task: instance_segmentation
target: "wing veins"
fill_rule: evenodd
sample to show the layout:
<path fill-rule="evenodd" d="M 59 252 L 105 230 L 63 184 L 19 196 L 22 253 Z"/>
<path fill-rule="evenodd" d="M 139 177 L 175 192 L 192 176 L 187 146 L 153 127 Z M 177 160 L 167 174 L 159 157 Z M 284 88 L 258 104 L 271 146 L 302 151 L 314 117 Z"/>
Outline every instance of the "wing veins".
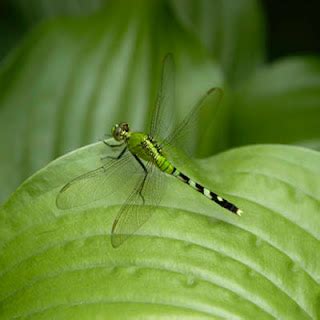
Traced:
<path fill-rule="evenodd" d="M 157 206 L 161 199 L 159 184 L 163 181 L 164 174 L 149 161 L 146 166 L 148 171 L 146 180 L 143 185 L 143 175 L 129 196 L 126 201 L 121 207 L 113 224 L 111 234 L 111 242 L 113 247 L 117 248 L 141 227 L 145 223 L 146 223 L 153 213 L 152 209 L 150 209 L 148 205 L 143 204 L 143 201 L 140 195 L 140 192 L 144 193 L 143 196 L 150 206 Z M 149 185 L 153 179 L 155 180 L 152 186 Z"/>
<path fill-rule="evenodd" d="M 120 159 L 111 161 L 98 168 L 81 175 L 75 178 L 65 185 L 59 192 L 56 199 L 56 204 L 59 209 L 69 209 L 75 207 L 81 206 L 83 204 L 79 204 L 70 205 L 68 201 L 68 193 L 74 196 L 78 193 L 82 193 L 75 188 L 79 187 L 81 189 L 82 184 L 87 182 L 93 184 L 94 179 L 102 178 L 101 182 L 93 185 L 93 189 L 86 191 L 96 196 L 99 187 L 104 184 L 107 179 L 111 179 L 114 174 L 118 174 L 119 169 L 127 164 L 131 159 L 131 155 L 128 153 Z M 97 198 L 92 197 L 92 201 L 89 201 L 88 203 L 100 200 L 104 196 L 101 193 L 101 197 L 96 199 Z M 67 204 L 63 203 L 66 199 L 62 197 L 67 197 L 66 203 Z"/>
<path fill-rule="evenodd" d="M 178 145 L 180 141 L 188 132 L 193 130 L 196 125 L 202 110 L 205 105 L 206 107 L 206 102 L 208 102 L 209 98 L 213 97 L 213 94 L 219 94 L 217 105 L 219 104 L 222 98 L 223 94 L 222 89 L 218 88 L 211 88 L 207 93 L 200 98 L 194 107 L 190 110 L 188 114 L 175 128 L 162 142 L 161 145 L 165 146 L 167 144 L 172 144 L 176 141 Z"/>

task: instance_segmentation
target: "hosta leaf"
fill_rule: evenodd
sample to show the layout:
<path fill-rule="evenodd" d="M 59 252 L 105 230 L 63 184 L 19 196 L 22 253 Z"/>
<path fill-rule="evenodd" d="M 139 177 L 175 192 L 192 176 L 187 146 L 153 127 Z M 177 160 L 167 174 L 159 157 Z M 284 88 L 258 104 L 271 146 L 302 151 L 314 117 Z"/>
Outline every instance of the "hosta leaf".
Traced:
<path fill-rule="evenodd" d="M 110 1 L 106 0 L 94 0 L 90 1 L 78 0 L 64 0 L 66 1 L 59 0 L 55 1 L 39 0 L 31 0 L 27 2 L 20 0 L 11 0 L 11 5 L 15 7 L 15 8 L 23 18 L 33 24 L 39 20 L 50 18 L 57 16 L 64 16 L 87 15 L 97 10 L 102 7 Z"/>
<path fill-rule="evenodd" d="M 183 25 L 185 29 L 192 32 L 199 39 L 212 55 L 216 59 L 221 63 L 230 83 L 235 84 L 240 83 L 264 61 L 264 46 L 265 40 L 264 23 L 264 19 L 260 2 L 256 0 L 239 0 L 236 2 L 230 0 L 161 0 L 157 2 L 165 6 L 167 2 L 174 11 L 175 18 Z M 40 0 L 31 0 L 27 2 L 19 0 L 13 0 L 10 2 L 12 7 L 19 15 L 20 20 L 22 19 L 27 24 L 33 25 L 38 22 L 49 18 L 63 16 L 71 16 L 88 15 L 105 7 L 109 11 L 113 3 L 117 3 L 117 1 L 104 0 L 94 0 L 90 1 L 78 0 L 58 0 L 54 1 Z M 126 1 L 122 0 L 119 5 L 130 8 L 131 5 Z M 146 0 L 145 6 L 149 5 Z M 125 25 L 124 21 L 121 22 Z"/>
<path fill-rule="evenodd" d="M 240 84 L 263 62 L 265 53 L 265 40 L 264 19 L 259 1 L 253 0 L 240 0 L 236 1 L 230 0 L 172 0 L 171 2 L 179 19 L 186 28 L 195 33 L 212 55 L 221 63 L 227 79 L 231 84 L 236 85 Z"/>
<path fill-rule="evenodd" d="M 320 232 L 320 165 L 320 154 L 304 148 L 272 145 L 247 147 L 233 150 L 214 157 L 186 164 L 184 170 L 194 178 L 239 205 L 244 212 L 241 218 L 230 214 L 173 177 L 167 177 L 168 187 L 159 211 L 133 236 L 117 249 L 112 248 L 110 242 L 111 225 L 119 207 L 116 192 L 112 199 L 73 210 L 58 210 L 55 206 L 56 195 L 63 184 L 72 178 L 100 165 L 100 157 L 106 154 L 106 147 L 101 143 L 80 149 L 49 164 L 21 185 L 0 210 L 0 275 L 0 319 L 74 319 L 115 318 L 124 319 L 151 318 L 221 319 L 317 319 L 320 315 L 319 301 L 320 287 Z M 117 189 L 116 181 L 110 181 Z"/>
<path fill-rule="evenodd" d="M 286 58 L 260 70 L 249 80 L 243 83 L 242 87 L 238 91 L 235 97 L 234 102 L 237 107 L 234 110 L 232 127 L 233 131 L 231 135 L 235 145 L 255 143 L 289 143 L 303 145 L 310 147 L 319 148 L 320 142 L 319 120 L 320 118 L 320 62 L 319 58 L 311 57 L 301 57 L 297 58 Z"/>
<path fill-rule="evenodd" d="M 122 0 L 121 5 L 116 1 L 104 11 L 88 17 L 54 20 L 38 27 L 25 40 L 21 47 L 14 52 L 2 67 L 0 74 L 0 199 L 5 199 L 24 179 L 56 157 L 77 147 L 103 138 L 104 133 L 108 133 L 115 122 L 128 121 L 134 129 L 143 129 L 150 119 L 159 80 L 162 60 L 167 52 L 174 52 L 177 68 L 177 99 L 176 110 L 172 110 L 171 117 L 182 118 L 193 105 L 209 88 L 222 85 L 222 76 L 218 67 L 208 56 L 197 40 L 181 29 L 171 12 L 164 2 L 143 1 L 136 3 Z M 208 153 L 224 148 L 227 140 L 219 137 L 226 137 L 226 115 L 223 111 L 220 119 L 215 117 L 217 125 L 212 130 L 220 134 L 212 142 Z M 207 117 L 207 125 L 212 123 L 211 117 Z"/>

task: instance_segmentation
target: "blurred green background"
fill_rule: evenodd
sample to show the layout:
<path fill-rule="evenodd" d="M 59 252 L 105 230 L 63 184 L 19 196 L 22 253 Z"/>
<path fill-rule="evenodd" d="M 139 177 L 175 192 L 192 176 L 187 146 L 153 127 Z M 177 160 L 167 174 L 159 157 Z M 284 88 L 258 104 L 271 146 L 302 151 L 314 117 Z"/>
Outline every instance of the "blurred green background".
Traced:
<path fill-rule="evenodd" d="M 281 143 L 302 145 L 316 149 L 320 148 L 319 132 L 320 100 L 320 73 L 319 57 L 315 54 L 318 47 L 315 13 L 316 2 L 305 4 L 292 3 L 289 9 L 286 5 L 267 1 L 193 1 L 189 0 L 147 1 L 29 1 L 12 0 L 1 2 L 0 69 L 0 97 L 1 157 L 0 162 L 1 200 L 5 199 L 22 181 L 53 159 L 80 146 L 97 141 L 106 133 L 114 122 L 121 120 L 130 121 L 135 129 L 145 129 L 150 117 L 150 111 L 155 97 L 162 57 L 171 50 L 174 54 L 177 66 L 177 108 L 171 112 L 178 122 L 203 92 L 213 86 L 223 87 L 225 96 L 220 110 L 202 124 L 212 128 L 210 138 L 201 143 L 197 155 L 206 156 L 237 146 L 256 143 Z"/>
<path fill-rule="evenodd" d="M 276 59 L 290 55 L 313 54 L 320 54 L 320 44 L 318 40 L 320 25 L 318 18 L 319 2 L 316 0 L 311 0 L 307 2 L 293 1 L 289 4 L 285 2 L 276 2 L 272 0 L 260 0 L 265 21 L 265 25 L 266 35 L 260 35 L 266 37 L 266 61 L 270 62 Z M 34 25 L 45 19 L 49 19 L 57 16 L 72 15 L 89 15 L 98 10 L 106 4 L 109 0 L 94 0 L 89 2 L 82 0 L 70 0 L 65 2 L 59 1 L 36 1 L 32 0 L 27 3 L 21 0 L 3 0 L 0 5 L 1 37 L 1 57 L 5 56 L 10 50 L 14 46 L 18 44 L 18 40 Z"/>
<path fill-rule="evenodd" d="M 181 118 L 190 102 L 211 86 L 222 86 L 227 92 L 221 117 L 216 120 L 219 124 L 213 131 L 211 144 L 200 147 L 200 155 L 208 155 L 234 146 L 256 143 L 293 143 L 318 149 L 320 145 L 318 120 L 320 115 L 319 58 L 315 55 L 318 48 L 316 21 L 316 2 L 283 4 L 267 1 L 204 1 L 126 1 L 12 1 L 2 1 L 0 6 L 1 18 L 0 49 L 1 64 L 0 83 L 1 164 L 0 174 L 2 183 L 1 196 L 2 201 L 26 178 L 51 160 L 64 153 L 85 144 L 99 140 L 119 116 L 140 128 L 149 119 L 147 105 L 151 105 L 155 94 L 161 58 L 169 50 L 176 55 L 178 75 L 178 90 L 177 117 Z"/>

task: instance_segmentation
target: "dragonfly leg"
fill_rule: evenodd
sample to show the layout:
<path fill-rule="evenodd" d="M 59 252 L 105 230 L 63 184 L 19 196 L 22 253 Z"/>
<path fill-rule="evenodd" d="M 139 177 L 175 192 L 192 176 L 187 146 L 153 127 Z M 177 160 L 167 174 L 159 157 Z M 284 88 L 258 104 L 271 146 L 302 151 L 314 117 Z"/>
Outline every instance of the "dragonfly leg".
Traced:
<path fill-rule="evenodd" d="M 118 160 L 123 156 L 127 149 L 127 147 L 125 147 L 119 154 L 119 155 L 115 157 L 111 156 L 105 156 L 101 158 L 101 160 L 110 159 L 114 160 Z"/>
<path fill-rule="evenodd" d="M 138 156 L 134 155 L 133 155 L 138 162 L 140 164 L 144 171 L 144 177 L 139 189 L 139 194 L 143 202 L 144 205 L 145 203 L 145 199 L 142 193 L 143 189 L 148 173 L 148 172 L 145 166 L 141 160 L 140 160 Z"/>
<path fill-rule="evenodd" d="M 107 140 L 102 140 L 103 143 L 109 147 L 113 148 L 122 146 L 124 143 L 125 142 L 123 142 L 119 144 L 111 144 L 106 141 Z"/>

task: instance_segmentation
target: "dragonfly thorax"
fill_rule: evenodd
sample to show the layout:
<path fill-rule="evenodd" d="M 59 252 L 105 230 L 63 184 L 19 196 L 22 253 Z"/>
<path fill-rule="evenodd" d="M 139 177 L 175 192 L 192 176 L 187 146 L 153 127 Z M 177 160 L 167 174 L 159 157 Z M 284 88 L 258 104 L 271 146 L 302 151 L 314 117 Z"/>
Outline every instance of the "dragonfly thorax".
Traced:
<path fill-rule="evenodd" d="M 112 135 L 115 140 L 120 141 L 124 140 L 127 138 L 129 131 L 129 125 L 126 123 L 121 123 L 113 126 L 112 131 Z"/>

